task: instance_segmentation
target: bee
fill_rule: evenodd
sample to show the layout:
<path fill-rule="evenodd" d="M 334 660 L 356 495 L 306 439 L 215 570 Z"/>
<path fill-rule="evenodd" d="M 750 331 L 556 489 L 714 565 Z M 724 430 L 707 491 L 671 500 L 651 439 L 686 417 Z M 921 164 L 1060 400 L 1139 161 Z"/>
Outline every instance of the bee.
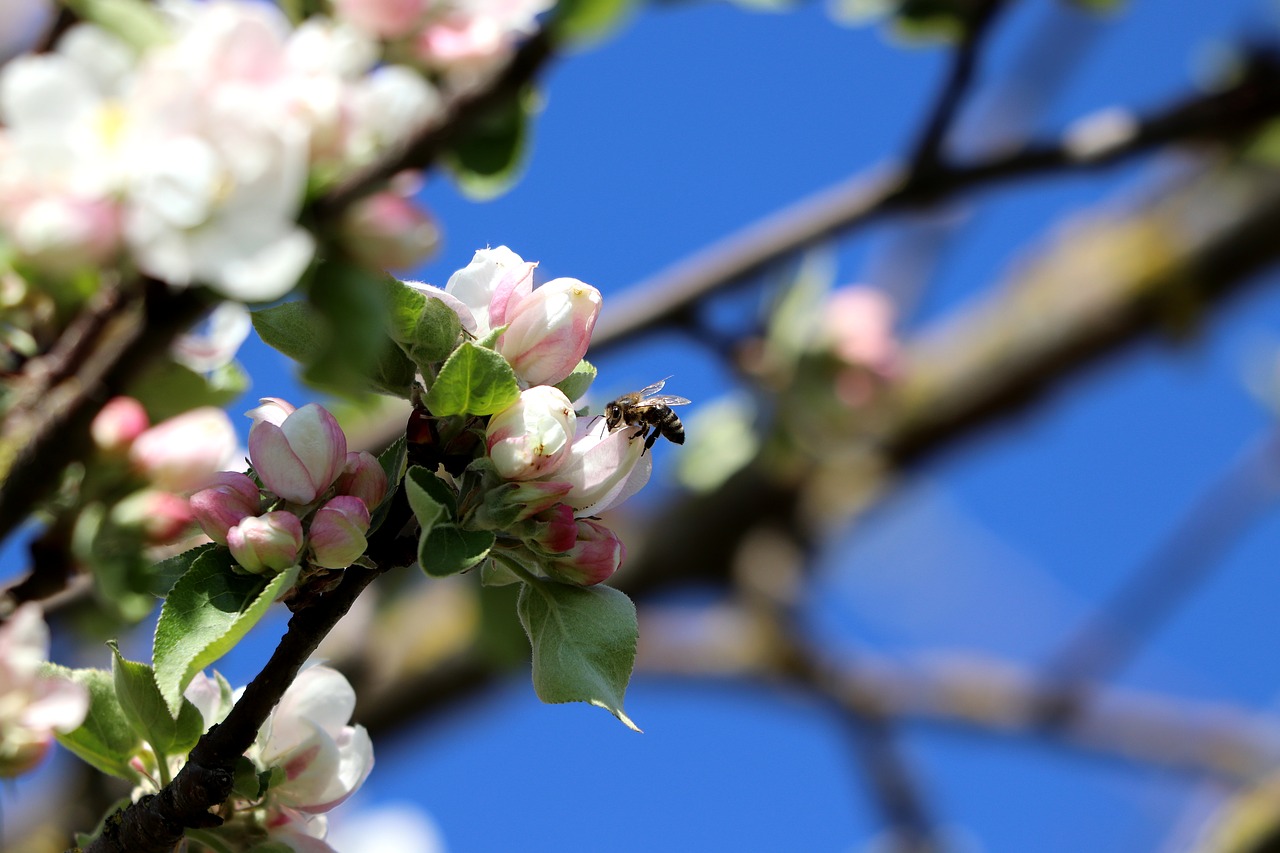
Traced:
<path fill-rule="evenodd" d="M 683 444 L 685 435 L 683 426 L 679 418 L 669 407 L 688 404 L 690 400 L 677 396 L 659 394 L 667 379 L 663 379 L 638 391 L 623 395 L 605 406 L 605 416 L 607 428 L 613 431 L 624 425 L 638 425 L 643 428 L 635 437 L 646 437 L 645 450 L 650 449 L 661 435 L 676 444 Z"/>

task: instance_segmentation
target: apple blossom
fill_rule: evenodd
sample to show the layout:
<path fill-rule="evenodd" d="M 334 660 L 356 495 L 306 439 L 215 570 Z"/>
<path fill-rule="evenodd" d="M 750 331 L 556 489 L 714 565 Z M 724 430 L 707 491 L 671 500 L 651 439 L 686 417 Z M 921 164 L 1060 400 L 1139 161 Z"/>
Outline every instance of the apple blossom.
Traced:
<path fill-rule="evenodd" d="M 344 20 L 372 35 L 389 39 L 401 38 L 416 30 L 428 7 L 428 0 L 334 0 L 335 13 Z"/>
<path fill-rule="evenodd" d="M 652 458 L 644 452 L 644 441 L 633 440 L 640 434 L 640 427 L 631 427 L 610 431 L 599 421 L 594 424 L 580 425 L 568 458 L 548 480 L 570 483 L 570 490 L 562 500 L 575 509 L 578 517 L 595 515 L 635 494 L 648 481 L 652 468 Z"/>
<path fill-rule="evenodd" d="M 40 669 L 49 654 L 49 633 L 37 604 L 29 603 L 18 607 L 0 628 L 0 777 L 16 775 L 32 768 L 43 756 L 52 744 L 54 732 L 71 732 L 83 722 L 89 706 L 89 696 L 86 687 L 61 677 L 40 675 Z"/>
<path fill-rule="evenodd" d="M 285 570 L 297 564 L 304 540 L 301 522 L 293 513 L 285 511 L 273 511 L 258 517 L 246 517 L 227 531 L 227 543 L 233 556 L 238 564 L 249 572 L 259 574 L 269 571 L 276 572 Z"/>
<path fill-rule="evenodd" d="M 313 564 L 324 568 L 339 569 L 348 567 L 363 554 L 367 546 L 366 534 L 370 525 L 370 513 L 364 502 L 358 497 L 339 495 L 320 507 L 311 520 L 309 538 Z"/>
<path fill-rule="evenodd" d="M 575 429 L 576 417 L 572 404 L 562 392 L 551 386 L 540 385 L 524 390 L 516 402 L 491 418 L 486 431 L 486 447 L 499 475 L 508 480 L 526 480 L 553 473 L 569 455 Z"/>
<path fill-rule="evenodd" d="M 203 325 L 203 333 L 186 333 L 175 339 L 171 351 L 175 360 L 198 373 L 209 373 L 231 362 L 251 331 L 252 325 L 250 312 L 242 304 L 234 302 L 222 302 L 212 311 Z"/>
<path fill-rule="evenodd" d="M 270 420 L 258 420 L 251 429 L 249 437 L 249 456 L 255 471 L 268 489 L 286 500 L 300 504 L 309 504 L 331 486 L 342 471 L 346 461 L 347 448 L 345 435 L 333 416 L 318 404 L 312 403 L 288 414 L 278 425 Z"/>
<path fill-rule="evenodd" d="M 202 407 L 178 415 L 150 428 L 137 437 L 129 449 L 129 457 L 135 468 L 158 488 L 176 492 L 186 492 L 204 485 L 212 475 L 229 462 L 238 448 L 234 429 L 224 411 L 211 407 Z"/>
<path fill-rule="evenodd" d="M 106 403 L 94 418 L 90 426 L 90 434 L 94 443 L 99 449 L 112 453 L 123 453 L 150 425 L 149 418 L 142 404 L 133 398 L 121 396 L 113 398 Z"/>
<path fill-rule="evenodd" d="M 372 768 L 373 758 L 371 740 L 363 727 L 347 725 L 355 705 L 355 694 L 349 682 L 337 671 L 324 666 L 313 666 L 302 671 L 287 689 L 261 729 L 249 755 L 261 769 L 279 767 L 284 770 L 285 781 L 270 788 L 269 795 L 272 804 L 308 813 L 323 813 L 338 805 L 358 789 Z"/>
<path fill-rule="evenodd" d="M 830 294 L 822 315 L 823 337 L 829 342 L 837 356 L 849 363 L 867 367 L 881 373 L 888 373 L 895 365 L 898 355 L 898 345 L 893 332 L 895 310 L 892 301 L 882 292 L 874 288 L 863 286 L 841 287 Z"/>
<path fill-rule="evenodd" d="M 599 290 L 575 279 L 558 278 L 541 286 L 507 310 L 504 320 L 511 325 L 498 340 L 496 348 L 510 363 L 519 378 L 531 385 L 552 385 L 566 378 L 580 362 L 589 345 L 591 333 L 599 313 L 602 300 Z"/>
<path fill-rule="evenodd" d="M 280 426 L 286 418 L 296 410 L 294 406 L 285 400 L 274 397 L 260 398 L 259 405 L 245 412 L 246 416 L 251 418 L 255 424 L 260 421 L 265 421 Z"/>
<path fill-rule="evenodd" d="M 370 510 L 377 508 L 385 497 L 388 489 L 388 478 L 377 458 L 367 451 L 347 452 L 343 470 L 336 482 L 336 490 L 338 495 L 350 495 L 361 499 Z"/>
<path fill-rule="evenodd" d="M 525 261 L 504 245 L 494 249 L 478 250 L 469 265 L 453 273 L 443 290 L 432 286 L 414 282 L 405 283 L 424 294 L 441 300 L 458 314 L 463 328 L 478 338 L 484 338 L 492 329 L 507 323 L 509 310 L 533 291 L 533 271 L 537 264 Z"/>
<path fill-rule="evenodd" d="M 580 518 L 577 522 L 576 538 L 572 545 L 565 553 L 552 556 L 547 563 L 546 569 L 551 578 L 585 586 L 597 584 L 607 579 L 615 573 L 625 558 L 625 547 L 617 535 L 609 528 L 597 522 Z"/>
<path fill-rule="evenodd" d="M 261 509 L 261 498 L 258 485 L 244 473 L 226 471 L 218 473 L 210 486 L 193 494 L 190 499 L 190 505 L 195 518 L 207 536 L 219 544 L 227 544 L 227 532 L 246 517 L 258 515 Z"/>

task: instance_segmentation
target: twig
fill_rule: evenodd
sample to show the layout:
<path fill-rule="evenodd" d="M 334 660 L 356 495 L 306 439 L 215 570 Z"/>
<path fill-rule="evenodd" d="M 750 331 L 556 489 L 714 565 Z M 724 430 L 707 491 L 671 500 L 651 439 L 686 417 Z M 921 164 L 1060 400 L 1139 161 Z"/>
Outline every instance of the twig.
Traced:
<path fill-rule="evenodd" d="M 931 110 L 909 160 L 912 175 L 926 175 L 941 164 L 943 151 L 964 100 L 971 88 L 982 49 L 995 18 L 1004 5 L 1004 0 L 976 0 L 974 11 L 967 17 L 965 31 L 952 54 L 952 60 L 947 77 Z"/>
<path fill-rule="evenodd" d="M 1237 83 L 1224 91 L 1191 98 L 1165 111 L 1135 122 L 1130 132 L 1105 146 L 1086 150 L 1070 139 L 1030 143 L 1015 151 L 957 164 L 943 165 L 914 177 L 908 169 L 891 165 L 854 177 L 778 212 L 702 250 L 612 298 L 593 335 L 593 353 L 610 348 L 638 334 L 672 323 L 704 297 L 750 278 L 781 259 L 894 212 L 931 205 L 966 191 L 1023 178 L 1105 167 L 1164 146 L 1201 140 L 1226 141 L 1280 114 L 1280 68 L 1270 56 L 1259 55 Z"/>

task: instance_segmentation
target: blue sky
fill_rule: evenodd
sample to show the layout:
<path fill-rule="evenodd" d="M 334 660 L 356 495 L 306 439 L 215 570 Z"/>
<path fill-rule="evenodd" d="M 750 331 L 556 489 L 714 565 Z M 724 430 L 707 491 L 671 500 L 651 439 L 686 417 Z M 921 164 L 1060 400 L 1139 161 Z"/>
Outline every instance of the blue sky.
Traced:
<path fill-rule="evenodd" d="M 445 177 L 434 177 L 423 195 L 445 232 L 443 252 L 416 276 L 439 285 L 479 247 L 504 244 L 541 265 L 545 277 L 577 276 L 611 295 L 778 207 L 893 156 L 908 144 L 945 68 L 944 51 L 896 46 L 879 29 L 837 26 L 818 4 L 781 15 L 750 13 L 726 4 L 695 4 L 644 12 L 603 46 L 562 60 L 548 75 L 527 174 L 513 192 L 483 205 L 460 198 Z M 1273 422 L 1244 386 L 1243 376 L 1280 338 L 1280 293 L 1262 286 L 1218 312 L 1190 344 L 1148 341 L 1072 381 L 1034 409 L 976 437 L 917 470 L 854 532 L 837 535 L 824 554 L 811 611 L 821 636 L 896 657 L 957 648 L 1035 665 L 1158 544 L 1226 465 Z M 358 802 L 412 801 L 432 813 L 450 850 L 870 851 L 881 828 L 844 731 L 809 698 L 746 686 L 637 679 L 628 694 L 628 711 L 646 731 L 636 736 L 595 708 L 539 705 L 526 678 L 520 677 L 442 718 L 377 745 L 378 765 Z M 902 736 L 937 819 L 963 851 L 1157 851 L 1213 802 L 1212 790 L 1160 771 L 1104 761 L 1037 743 L 911 725 Z M 1280 523 L 1269 517 L 1236 545 L 1192 604 L 1178 612 L 1117 680 L 1130 686 L 1272 710 L 1280 671 L 1272 649 Z M 1038 122 L 1047 132 L 1107 105 L 1154 108 L 1192 89 L 1219 44 L 1271 25 L 1264 3 L 1134 0 L 1112 18 L 1096 23 L 1053 22 L 1060 32 L 1091 31 L 1080 61 Z M 935 320 L 1000 279 L 1009 265 L 1049 239 L 1062 212 L 1099 203 L 1149 174 L 1139 165 L 998 190 L 954 211 L 969 215 L 906 329 Z M 666 337 L 600 359 L 600 388 L 625 392 L 674 372 L 670 389 L 701 403 L 729 388 L 729 373 L 698 348 Z M 1025 41 L 1062 7 L 1049 0 L 1025 0 L 997 29 L 983 79 L 1001 80 Z M 302 398 L 282 357 L 253 344 L 244 353 L 257 393 Z M 838 247 L 841 281 L 864 280 L 892 229 L 882 225 Z M 242 683 L 265 651 L 250 649 L 233 661 L 232 680 Z M 659 474 L 674 467 L 673 447 L 656 453 Z"/>

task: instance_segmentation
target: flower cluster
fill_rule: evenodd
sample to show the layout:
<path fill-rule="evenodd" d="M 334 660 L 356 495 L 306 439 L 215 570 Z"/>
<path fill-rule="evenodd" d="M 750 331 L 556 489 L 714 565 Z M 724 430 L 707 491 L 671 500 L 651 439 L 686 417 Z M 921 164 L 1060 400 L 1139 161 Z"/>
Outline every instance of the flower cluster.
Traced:
<path fill-rule="evenodd" d="M 555 0 L 335 0 L 336 15 L 372 36 L 387 40 L 391 53 L 406 61 L 440 73 L 446 83 L 465 84 L 502 63 L 511 53 L 518 39 L 534 31 L 537 15 L 551 8 Z"/>
<path fill-rule="evenodd" d="M 233 427 L 223 411 L 210 407 L 197 408 L 150 427 L 148 416 L 141 403 L 130 397 L 116 397 L 106 403 L 90 425 L 91 438 L 102 454 L 127 466 L 129 471 L 119 479 L 123 483 L 145 483 L 114 503 L 110 519 L 120 528 L 138 531 L 146 542 L 153 544 L 167 543 L 179 538 L 190 526 L 193 516 L 187 494 L 205 484 L 213 473 L 226 466 L 236 456 L 237 442 Z"/>
<path fill-rule="evenodd" d="M 895 311 L 892 301 L 881 291 L 867 286 L 852 285 L 836 289 L 830 294 L 822 311 L 822 328 L 818 341 L 844 366 L 835 376 L 835 391 L 841 402 L 852 408 L 866 403 L 883 382 L 895 374 L 900 360 L 899 345 L 894 333 Z"/>
<path fill-rule="evenodd" d="M 578 418 L 573 402 L 557 384 L 564 382 L 581 362 L 602 303 L 598 290 L 575 279 L 559 278 L 533 288 L 534 263 L 526 262 L 506 247 L 478 251 L 470 265 L 452 275 L 444 290 L 417 283 L 410 286 L 451 306 L 467 332 L 481 339 L 499 332 L 493 348 L 506 359 L 523 387 L 516 401 L 490 417 L 483 436 L 488 465 L 473 493 L 463 501 L 462 522 L 471 528 L 496 531 L 520 544 L 506 552 L 511 558 L 529 564 L 562 581 L 586 585 L 603 582 L 619 568 L 626 551 L 621 541 L 608 527 L 587 518 L 616 505 L 640 489 L 649 478 L 652 465 L 634 426 L 611 432 L 601 419 Z"/>
<path fill-rule="evenodd" d="M 237 785 L 230 800 L 219 808 L 225 822 L 215 831 L 221 840 L 243 850 L 265 840 L 293 850 L 323 853 L 332 849 L 322 841 L 327 831 L 326 813 L 346 800 L 363 784 L 373 766 L 372 743 L 365 728 L 348 724 L 355 706 L 355 693 L 349 682 L 336 670 L 318 665 L 305 668 L 290 685 L 261 728 L 246 755 L 256 772 L 252 785 Z M 234 691 L 218 673 L 211 677 L 199 672 L 183 694 L 201 713 L 205 731 L 224 720 L 244 689 Z M 158 789 L 154 755 L 147 754 L 132 763 L 148 782 L 134 791 L 137 797 Z M 185 756 L 171 757 L 169 773 L 176 772 L 185 761 Z"/>
<path fill-rule="evenodd" d="M 218 474 L 213 484 L 193 494 L 190 504 L 203 531 L 216 542 L 227 546 L 238 564 L 248 572 L 272 574 L 305 562 L 318 568 L 339 569 L 348 567 L 364 553 L 372 514 L 388 492 L 388 478 L 376 458 L 366 452 L 348 452 L 346 438 L 332 414 L 316 403 L 297 409 L 281 399 L 264 398 L 261 405 L 248 413 L 255 421 L 249 435 L 249 458 L 263 489 L 247 474 L 229 471 Z"/>
<path fill-rule="evenodd" d="M 34 767 L 51 746 L 55 732 L 67 732 L 81 725 L 89 706 L 89 696 L 85 687 L 60 676 L 42 675 L 40 671 L 49 654 L 49 633 L 36 604 L 25 604 L 17 609 L 0 628 L 0 777 L 14 776 Z"/>
<path fill-rule="evenodd" d="M 177 287 L 199 280 L 242 302 L 269 300 L 287 293 L 313 258 L 314 238 L 296 222 L 309 187 L 321 186 L 368 162 L 438 111 L 439 96 L 418 72 L 399 65 L 380 65 L 377 44 L 354 28 L 316 16 L 293 30 L 282 13 L 271 5 L 240 0 L 166 3 L 156 42 L 140 50 L 89 24 L 68 30 L 51 54 L 21 56 L 0 71 L 0 237 L 20 263 L 45 275 L 59 276 L 126 262 Z M 375 197 L 372 212 L 352 214 L 365 230 L 387 221 Z M 403 216 L 387 226 L 403 228 Z"/>

